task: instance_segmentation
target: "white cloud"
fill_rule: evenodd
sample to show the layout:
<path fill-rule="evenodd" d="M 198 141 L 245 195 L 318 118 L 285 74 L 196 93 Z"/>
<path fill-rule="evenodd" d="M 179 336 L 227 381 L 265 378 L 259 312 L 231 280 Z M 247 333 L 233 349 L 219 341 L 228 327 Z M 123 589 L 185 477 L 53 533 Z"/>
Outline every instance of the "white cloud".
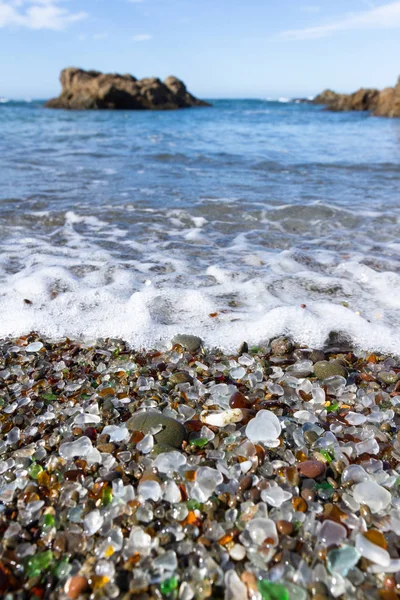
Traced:
<path fill-rule="evenodd" d="M 137 4 L 142 3 L 145 1 L 143 0 L 128 0 L 129 3 Z"/>
<path fill-rule="evenodd" d="M 368 10 L 347 14 L 342 18 L 327 24 L 307 28 L 282 31 L 278 36 L 281 39 L 297 41 L 296 40 L 316 39 L 328 37 L 337 32 L 359 29 L 371 29 L 400 28 L 400 1 L 392 2 Z"/>
<path fill-rule="evenodd" d="M 37 30 L 41 29 L 62 30 L 72 23 L 85 19 L 88 15 L 84 11 L 76 12 L 72 12 L 58 5 L 59 0 L 30 0 L 28 3 L 26 0 L 10 1 L 0 0 L 0 28 L 7 27 L 22 27 Z"/>
<path fill-rule="evenodd" d="M 152 35 L 148 34 L 137 34 L 132 37 L 132 40 L 136 42 L 140 42 L 147 41 L 152 39 Z"/>

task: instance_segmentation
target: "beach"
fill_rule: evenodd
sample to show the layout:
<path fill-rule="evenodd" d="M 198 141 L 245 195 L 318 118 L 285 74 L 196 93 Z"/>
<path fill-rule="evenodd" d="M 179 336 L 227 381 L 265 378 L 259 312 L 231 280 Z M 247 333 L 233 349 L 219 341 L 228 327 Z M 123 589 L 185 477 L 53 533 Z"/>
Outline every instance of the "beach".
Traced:
<path fill-rule="evenodd" d="M 41 102 L 4 102 L 0 109 L 0 166 L 2 177 L 0 200 L 0 594 L 7 600 L 43 599 L 230 600 L 393 600 L 400 590 L 399 433 L 400 388 L 398 194 L 399 179 L 398 126 L 395 120 L 373 118 L 363 113 L 329 113 L 309 103 L 261 100 L 212 100 L 212 107 L 174 111 L 69 111 L 45 109 Z"/>
<path fill-rule="evenodd" d="M 3 339 L 0 345 L 0 384 L 1 428 L 0 453 L 0 590 L 4 598 L 110 598 L 161 599 L 252 598 L 256 599 L 395 598 L 398 590 L 400 516 L 398 494 L 400 447 L 397 434 L 400 402 L 400 359 L 355 350 L 345 344 L 322 351 L 298 346 L 285 336 L 274 340 L 267 346 L 249 347 L 245 343 L 233 354 L 205 348 L 196 336 L 178 336 L 166 351 L 137 351 L 119 339 L 99 340 L 94 343 L 64 339 L 53 342 L 34 333 L 17 338 Z"/>

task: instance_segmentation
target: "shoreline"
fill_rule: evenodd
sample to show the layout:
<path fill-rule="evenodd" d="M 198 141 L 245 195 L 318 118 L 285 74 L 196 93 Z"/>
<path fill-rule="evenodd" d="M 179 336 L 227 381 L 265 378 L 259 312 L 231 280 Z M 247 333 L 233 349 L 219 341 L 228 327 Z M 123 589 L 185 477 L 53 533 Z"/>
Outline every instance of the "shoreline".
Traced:
<path fill-rule="evenodd" d="M 279 338 L 266 348 L 241 348 L 241 352 L 226 355 L 217 350 L 204 350 L 192 335 L 165 351 L 135 351 L 119 340 L 101 340 L 91 347 L 76 341 L 49 342 L 34 333 L 26 337 L 0 340 L 0 592 L 7 598 L 82 598 L 195 599 L 344 598 L 357 593 L 357 598 L 394 598 L 400 587 L 399 569 L 400 503 L 398 495 L 400 464 L 400 359 L 336 346 L 328 352 L 297 347 L 287 338 Z"/>

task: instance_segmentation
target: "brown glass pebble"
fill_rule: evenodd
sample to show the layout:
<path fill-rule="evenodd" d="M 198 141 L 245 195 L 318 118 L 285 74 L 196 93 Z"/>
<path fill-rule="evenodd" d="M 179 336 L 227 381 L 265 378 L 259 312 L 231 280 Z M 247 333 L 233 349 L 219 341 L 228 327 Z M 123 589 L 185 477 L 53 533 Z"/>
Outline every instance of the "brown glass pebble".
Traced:
<path fill-rule="evenodd" d="M 293 525 L 289 521 L 283 520 L 277 520 L 276 525 L 278 532 L 284 535 L 291 535 L 294 529 Z"/>
<path fill-rule="evenodd" d="M 231 397 L 229 401 L 229 404 L 230 408 L 247 408 L 251 406 L 251 402 L 240 392 L 235 392 Z"/>

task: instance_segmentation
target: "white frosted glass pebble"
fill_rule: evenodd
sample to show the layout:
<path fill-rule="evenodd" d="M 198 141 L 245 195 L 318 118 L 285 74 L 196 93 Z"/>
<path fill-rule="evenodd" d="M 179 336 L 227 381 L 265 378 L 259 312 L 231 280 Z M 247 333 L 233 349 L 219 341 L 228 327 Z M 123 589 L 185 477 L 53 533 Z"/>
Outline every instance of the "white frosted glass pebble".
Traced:
<path fill-rule="evenodd" d="M 276 447 L 280 444 L 278 439 L 281 432 L 281 426 L 279 420 L 273 412 L 266 410 L 261 410 L 257 413 L 256 417 L 250 420 L 246 428 L 246 436 L 253 442 L 261 442 L 270 447 Z"/>
<path fill-rule="evenodd" d="M 279 508 L 283 503 L 292 498 L 292 493 L 289 492 L 282 489 L 278 486 L 272 487 L 262 490 L 261 495 L 262 500 L 267 503 L 274 507 Z"/>
<path fill-rule="evenodd" d="M 387 567 L 390 565 L 391 561 L 389 553 L 383 548 L 373 543 L 369 539 L 365 538 L 363 534 L 359 533 L 356 535 L 355 546 L 356 548 L 362 556 L 375 563 L 383 567 Z"/>
<path fill-rule="evenodd" d="M 146 500 L 150 500 L 157 501 L 161 498 L 162 494 L 161 485 L 156 481 L 150 480 L 146 480 L 139 483 L 138 490 L 139 494 Z"/>
<path fill-rule="evenodd" d="M 355 485 L 353 493 L 355 499 L 358 503 L 367 505 L 373 513 L 378 513 L 388 507 L 391 502 L 391 493 L 374 481 L 364 481 Z"/>
<path fill-rule="evenodd" d="M 84 458 L 88 456 L 90 452 L 93 448 L 91 440 L 87 436 L 83 436 L 71 442 L 66 442 L 60 445 L 59 449 L 59 453 L 61 457 L 67 460 L 73 459 L 75 457 Z"/>

